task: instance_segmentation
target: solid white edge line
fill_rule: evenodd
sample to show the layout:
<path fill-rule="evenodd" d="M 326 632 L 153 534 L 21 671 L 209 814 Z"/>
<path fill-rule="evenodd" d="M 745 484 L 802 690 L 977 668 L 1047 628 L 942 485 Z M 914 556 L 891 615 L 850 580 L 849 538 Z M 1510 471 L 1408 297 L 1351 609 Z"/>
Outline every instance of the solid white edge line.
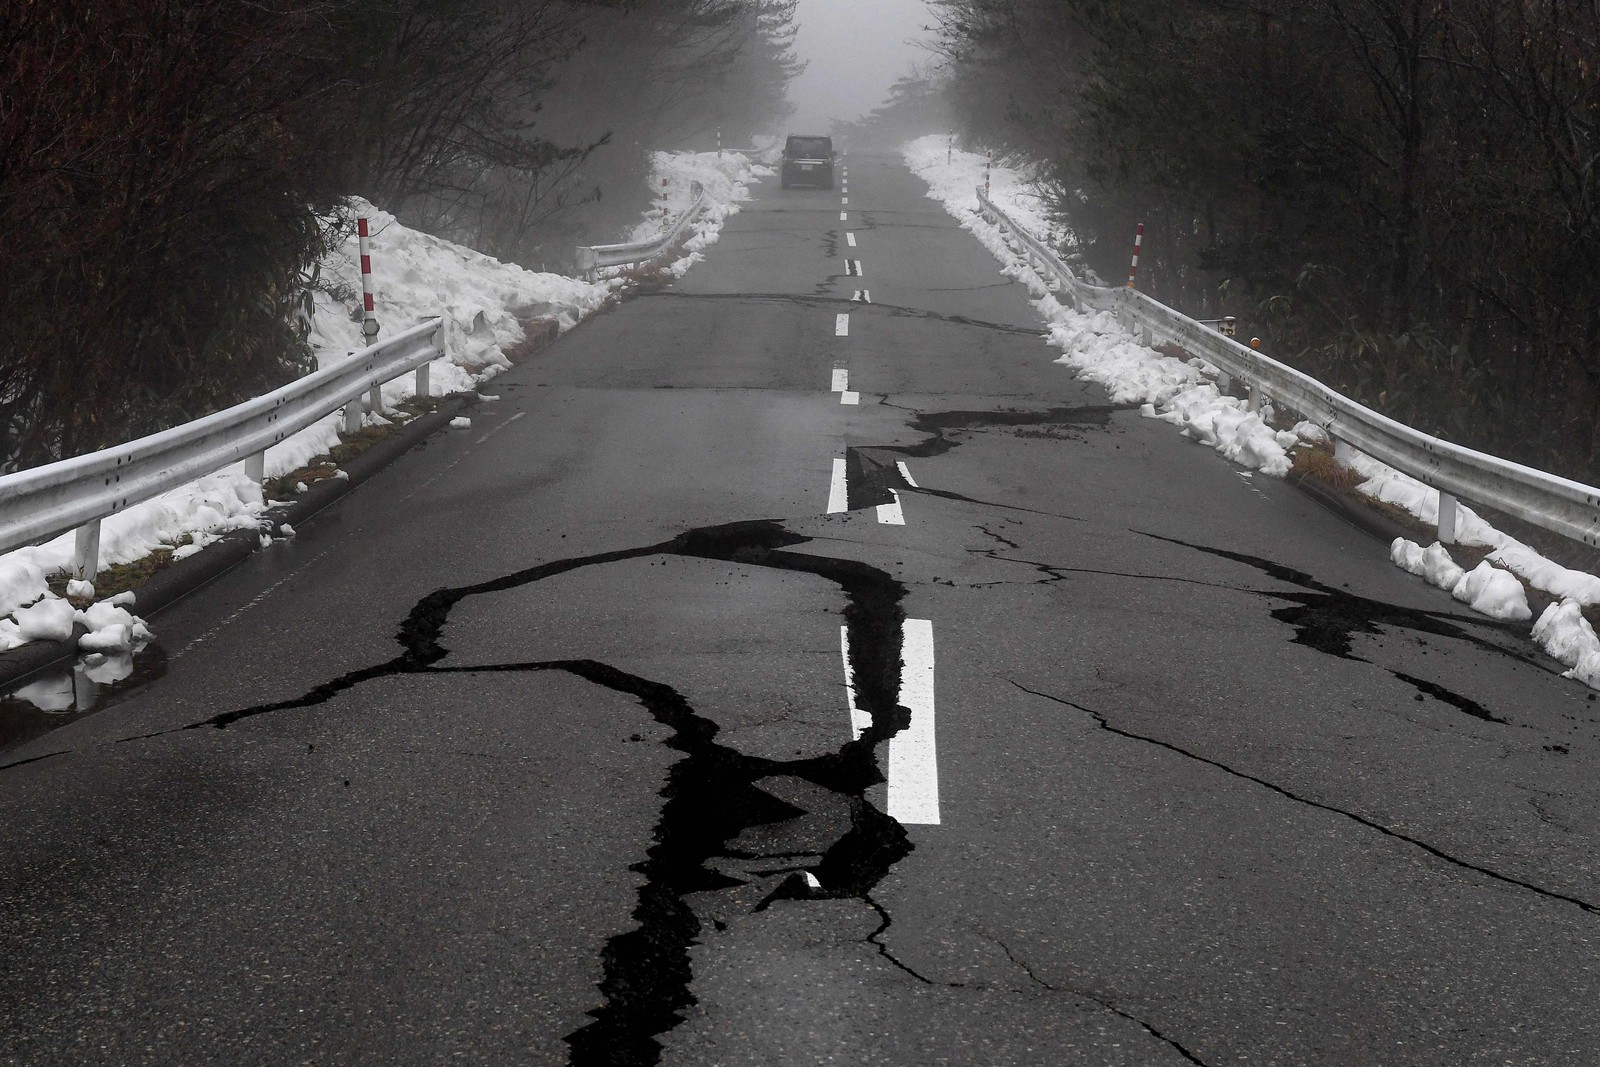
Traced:
<path fill-rule="evenodd" d="M 841 404 L 855 406 L 860 404 L 860 393 L 856 391 L 845 390 L 840 393 L 841 399 Z"/>
<path fill-rule="evenodd" d="M 848 382 L 849 374 L 847 369 L 839 369 L 835 368 L 832 373 L 832 382 L 831 391 L 838 392 L 842 392 L 848 389 Z"/>
<path fill-rule="evenodd" d="M 844 458 L 834 458 L 832 465 L 829 499 L 827 509 L 828 514 L 842 513 L 848 510 L 848 501 L 846 463 Z"/>
<path fill-rule="evenodd" d="M 845 337 L 849 335 L 849 326 L 850 316 L 847 314 L 838 314 L 836 317 L 836 336 Z"/>
<path fill-rule="evenodd" d="M 913 488 L 920 488 L 912 476 L 905 461 L 897 461 L 897 467 L 900 473 L 909 486 Z"/>
<path fill-rule="evenodd" d="M 876 508 L 878 522 L 882 524 L 902 526 L 906 525 L 904 514 L 897 491 L 893 489 L 888 490 L 893 499 L 892 504 L 880 505 Z"/>
<path fill-rule="evenodd" d="M 904 825 L 937 825 L 941 822 L 935 728 L 934 648 L 932 623 L 928 620 L 906 619 L 903 627 L 901 684 L 898 702 L 912 713 L 909 726 L 890 739 L 888 766 L 887 814 Z"/>
<path fill-rule="evenodd" d="M 852 740 L 858 740 L 863 731 L 871 725 L 870 717 L 856 704 L 853 670 L 850 661 L 850 651 L 848 626 L 840 626 L 842 652 L 845 676 L 847 706 L 851 720 Z"/>

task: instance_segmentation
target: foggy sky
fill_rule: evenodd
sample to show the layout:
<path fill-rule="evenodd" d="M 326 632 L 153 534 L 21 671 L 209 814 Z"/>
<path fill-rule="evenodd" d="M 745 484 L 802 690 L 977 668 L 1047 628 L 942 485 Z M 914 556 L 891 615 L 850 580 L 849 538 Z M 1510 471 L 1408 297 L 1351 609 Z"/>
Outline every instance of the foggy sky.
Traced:
<path fill-rule="evenodd" d="M 800 59 L 809 61 L 809 68 L 790 85 L 790 99 L 797 107 L 784 132 L 828 133 L 831 119 L 853 120 L 881 105 L 892 82 L 915 64 L 927 64 L 930 55 L 911 41 L 926 39 L 923 28 L 933 21 L 924 0 L 800 0 L 796 17 L 799 28 L 794 50 Z"/>

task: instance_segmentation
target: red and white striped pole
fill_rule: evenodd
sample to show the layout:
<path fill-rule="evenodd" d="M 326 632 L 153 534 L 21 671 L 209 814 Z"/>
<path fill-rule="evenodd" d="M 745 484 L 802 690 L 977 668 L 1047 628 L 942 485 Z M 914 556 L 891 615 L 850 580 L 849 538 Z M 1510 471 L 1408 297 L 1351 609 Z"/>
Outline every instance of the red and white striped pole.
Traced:
<path fill-rule="evenodd" d="M 664 234 L 667 228 L 668 212 L 668 179 L 663 177 L 661 181 L 661 203 L 662 225 L 662 231 Z"/>
<path fill-rule="evenodd" d="M 989 149 L 986 156 L 985 179 L 985 199 L 989 198 L 991 194 L 991 177 L 990 172 L 992 165 L 993 150 Z"/>
<path fill-rule="evenodd" d="M 1137 225 L 1136 234 L 1129 277 L 1126 286 L 1131 289 L 1136 287 L 1136 279 L 1140 254 L 1144 232 L 1144 225 L 1142 222 Z"/>
<path fill-rule="evenodd" d="M 363 324 L 362 329 L 365 345 L 375 344 L 380 327 L 375 315 L 375 302 L 369 239 L 370 235 L 369 220 L 361 216 L 358 220 L 358 238 L 363 297 Z M 360 429 L 359 402 L 353 402 L 346 407 L 345 422 L 347 432 Z M 373 413 L 381 413 L 382 403 L 380 387 L 375 385 L 370 392 L 368 406 Z"/>
<path fill-rule="evenodd" d="M 360 265 L 364 301 L 363 332 L 367 344 L 372 344 L 379 331 L 379 326 L 375 317 L 375 304 L 369 240 L 369 220 L 363 217 L 358 219 L 358 230 Z"/>

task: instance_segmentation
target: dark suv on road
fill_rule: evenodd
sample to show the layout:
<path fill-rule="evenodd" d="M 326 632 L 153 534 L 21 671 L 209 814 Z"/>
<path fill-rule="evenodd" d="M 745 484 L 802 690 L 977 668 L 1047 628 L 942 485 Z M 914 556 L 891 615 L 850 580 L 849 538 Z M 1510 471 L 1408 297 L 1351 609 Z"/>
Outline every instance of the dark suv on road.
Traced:
<path fill-rule="evenodd" d="M 781 184 L 784 189 L 795 185 L 814 185 L 830 189 L 834 187 L 834 154 L 830 136 L 795 135 L 788 137 L 783 153 L 781 169 Z"/>

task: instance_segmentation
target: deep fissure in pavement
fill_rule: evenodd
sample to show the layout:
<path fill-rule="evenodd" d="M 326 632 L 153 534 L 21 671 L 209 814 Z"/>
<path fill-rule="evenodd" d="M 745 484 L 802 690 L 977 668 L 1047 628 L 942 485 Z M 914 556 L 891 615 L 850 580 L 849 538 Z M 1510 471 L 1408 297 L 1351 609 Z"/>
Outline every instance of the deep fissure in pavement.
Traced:
<path fill-rule="evenodd" d="M 368 681 L 408 674 L 563 672 L 636 699 L 671 735 L 665 745 L 681 753 L 659 794 L 663 802 L 646 858 L 630 868 L 644 877 L 633 914 L 637 928 L 609 939 L 603 950 L 602 1006 L 590 1012 L 593 1021 L 566 1037 L 576 1067 L 656 1064 L 660 1054 L 659 1035 L 677 1026 L 692 1003 L 690 954 L 703 929 L 689 896 L 747 884 L 710 866 L 718 858 L 752 858 L 731 844 L 747 830 L 799 817 L 805 810 L 771 796 L 758 783 L 781 776 L 804 780 L 844 802 L 849 826 L 806 864 L 783 852 L 755 857 L 779 865 L 760 874 L 780 879 L 752 911 L 759 912 L 784 899 L 860 899 L 882 919 L 866 939 L 890 964 L 916 975 L 889 952 L 882 939 L 891 917 L 870 893 L 913 847 L 902 825 L 866 801 L 866 790 L 885 782 L 875 749 L 910 724 L 910 711 L 899 704 L 904 586 L 886 572 L 858 561 L 785 550 L 810 542 L 772 519 L 693 530 L 660 544 L 546 563 L 474 585 L 431 592 L 415 605 L 395 634 L 404 652 L 384 663 L 347 673 L 294 699 L 225 712 L 182 727 L 123 739 L 123 743 L 201 729 L 222 729 L 278 711 L 316 706 Z M 454 608 L 469 597 L 517 589 L 570 571 L 655 555 L 672 555 L 809 574 L 837 585 L 843 591 L 856 705 L 870 716 L 870 727 L 832 753 L 787 761 L 750 756 L 716 740 L 720 728 L 671 687 L 594 660 L 576 659 L 461 667 L 442 665 L 450 651 L 442 640 Z"/>
<path fill-rule="evenodd" d="M 1080 439 L 1087 429 L 1109 429 L 1113 414 L 1126 408 L 1110 405 L 1068 406 L 1032 411 L 1017 409 L 932 412 L 913 412 L 908 428 L 928 436 L 916 445 L 853 446 L 846 449 L 848 506 L 852 510 L 893 503 L 894 492 L 908 491 L 990 507 L 1034 513 L 1031 509 L 975 499 L 952 492 L 912 486 L 902 475 L 894 459 L 878 459 L 875 452 L 915 459 L 940 457 L 961 444 L 950 436 L 958 431 L 991 428 L 1018 428 L 1018 434 L 1028 434 L 1024 428 L 1036 428 L 1037 435 L 1069 440 Z M 1052 516 L 1072 520 L 1075 516 Z"/>

